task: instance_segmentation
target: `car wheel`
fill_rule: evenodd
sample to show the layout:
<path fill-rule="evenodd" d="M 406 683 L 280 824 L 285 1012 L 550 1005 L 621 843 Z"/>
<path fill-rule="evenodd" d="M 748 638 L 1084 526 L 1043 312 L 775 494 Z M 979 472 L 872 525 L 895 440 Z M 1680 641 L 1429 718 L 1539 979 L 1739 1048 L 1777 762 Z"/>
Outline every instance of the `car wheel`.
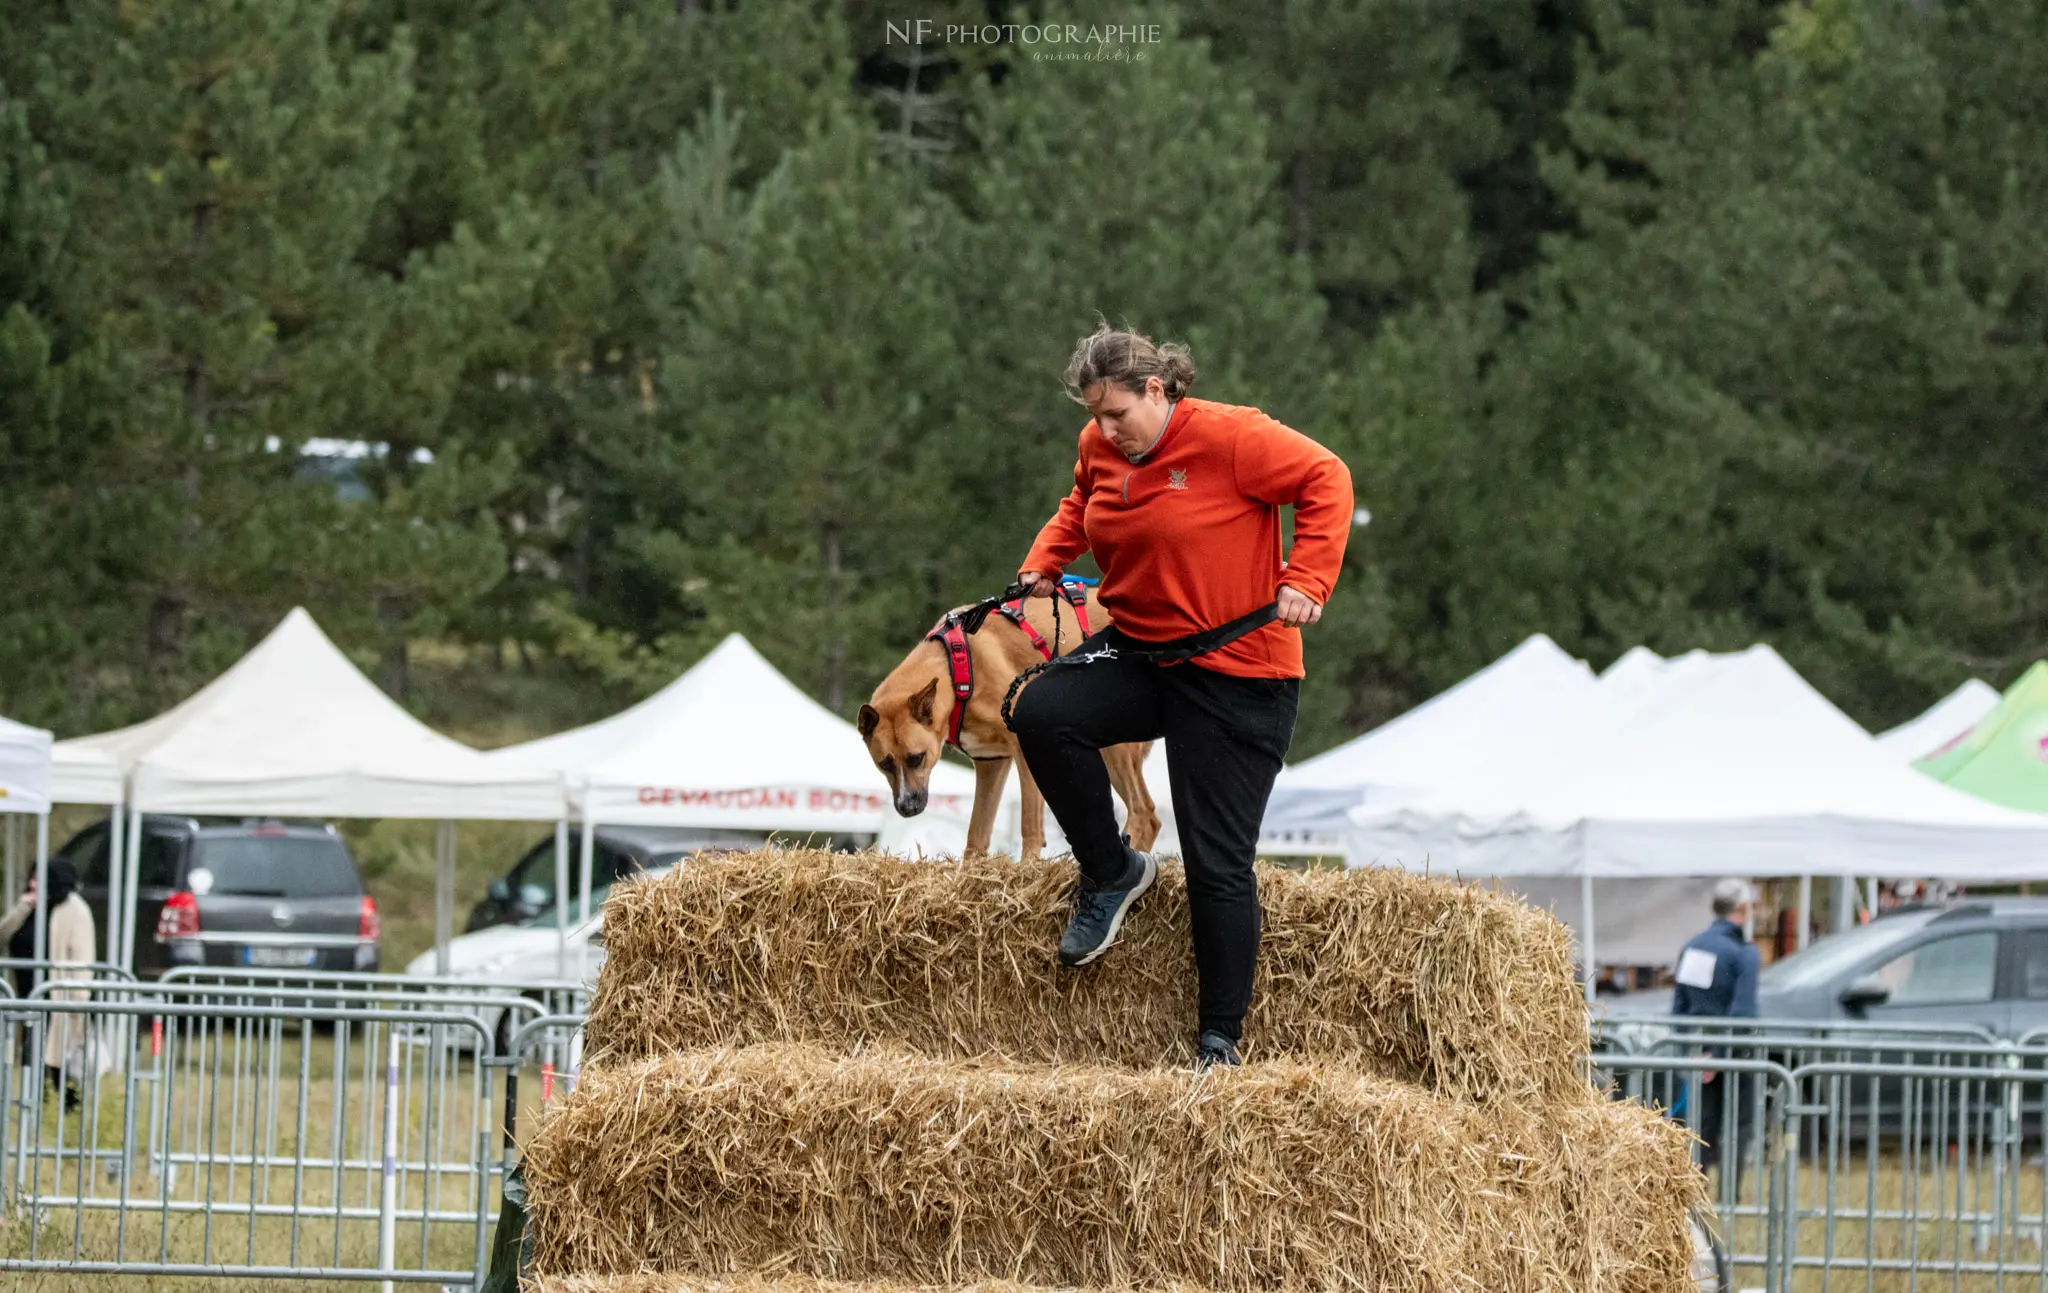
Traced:
<path fill-rule="evenodd" d="M 1704 1209 L 1695 1209 L 1688 1220 L 1692 1236 L 1694 1254 L 1690 1269 L 1693 1287 L 1700 1293 L 1730 1293 L 1732 1286 L 1730 1261 L 1726 1250 L 1714 1232 L 1712 1212 Z"/>

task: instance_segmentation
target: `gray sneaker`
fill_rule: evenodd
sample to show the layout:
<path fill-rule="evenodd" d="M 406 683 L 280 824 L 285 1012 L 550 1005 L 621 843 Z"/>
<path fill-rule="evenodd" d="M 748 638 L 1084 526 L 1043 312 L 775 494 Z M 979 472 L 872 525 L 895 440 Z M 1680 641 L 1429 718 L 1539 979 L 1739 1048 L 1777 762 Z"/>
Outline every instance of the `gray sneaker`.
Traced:
<path fill-rule="evenodd" d="M 1217 1067 L 1239 1067 L 1242 1061 L 1235 1043 L 1225 1035 L 1215 1030 L 1208 1030 L 1201 1033 L 1196 1052 L 1195 1067 L 1198 1072 L 1204 1072 Z"/>
<path fill-rule="evenodd" d="M 1099 888 L 1091 885 L 1084 874 L 1076 899 L 1075 911 L 1059 944 L 1058 957 L 1062 965 L 1073 968 L 1087 965 L 1105 953 L 1116 939 L 1126 914 L 1152 885 L 1157 876 L 1157 863 L 1153 855 L 1126 848 L 1132 859 L 1139 864 L 1137 879 L 1122 888 Z"/>

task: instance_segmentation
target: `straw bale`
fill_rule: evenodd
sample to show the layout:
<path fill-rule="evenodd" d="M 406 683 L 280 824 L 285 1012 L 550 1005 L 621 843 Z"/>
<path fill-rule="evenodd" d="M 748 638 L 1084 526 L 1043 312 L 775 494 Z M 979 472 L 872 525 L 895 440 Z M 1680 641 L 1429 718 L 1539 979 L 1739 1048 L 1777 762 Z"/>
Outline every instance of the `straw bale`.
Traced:
<path fill-rule="evenodd" d="M 941 1058 L 997 1053 L 1020 1061 L 1114 1063 L 1142 1068 L 1188 1058 L 1197 1012 L 1185 888 L 1179 865 L 1168 863 L 1106 958 L 1081 972 L 1058 967 L 1055 947 L 1070 911 L 1075 872 L 1071 861 L 907 861 L 870 854 L 780 851 L 707 858 L 616 888 L 605 908 L 607 954 L 586 1031 L 597 1064 L 703 1047 L 806 1040 L 840 1051 L 885 1041 Z M 1574 981 L 1569 932 L 1547 913 L 1477 887 L 1389 870 L 1299 872 L 1260 867 L 1264 927 L 1256 999 L 1246 1028 L 1250 1056 L 1348 1064 L 1458 1097 L 1519 1100 L 1588 1090 L 1578 1062 L 1589 1046 L 1585 1007 Z"/>
<path fill-rule="evenodd" d="M 979 1281 L 962 1285 L 929 1285 L 869 1282 L 851 1283 L 800 1275 L 743 1272 L 731 1275 L 711 1277 L 673 1273 L 618 1276 L 568 1276 L 531 1279 L 523 1285 L 527 1293 L 1050 1293 L 1042 1288 L 1003 1280 Z M 1160 1285 L 1154 1293 L 1205 1293 L 1194 1285 Z"/>
<path fill-rule="evenodd" d="M 830 1278 L 948 1284 L 1006 1278 L 1039 1285 L 1158 1288 L 1180 1282 L 1224 1291 L 1369 1289 L 1374 1291 L 1539 1290 L 1657 1293 L 1681 1287 L 1691 1255 L 1685 1211 L 1703 1193 L 1682 1131 L 1639 1107 L 1593 1100 L 1529 1107 L 1450 1101 L 1392 1080 L 1280 1062 L 1209 1074 L 934 1060 L 893 1050 L 837 1058 L 809 1046 L 771 1045 L 661 1057 L 587 1076 L 538 1131 L 526 1158 L 536 1273 L 783 1272 Z"/>

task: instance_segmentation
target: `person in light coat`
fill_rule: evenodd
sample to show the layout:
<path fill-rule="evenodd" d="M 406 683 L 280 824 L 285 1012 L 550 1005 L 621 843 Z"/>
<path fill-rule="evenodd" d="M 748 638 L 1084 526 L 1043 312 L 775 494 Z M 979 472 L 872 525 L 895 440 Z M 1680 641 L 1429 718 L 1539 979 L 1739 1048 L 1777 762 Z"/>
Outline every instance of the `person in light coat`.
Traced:
<path fill-rule="evenodd" d="M 70 861 L 58 857 L 47 862 L 48 910 L 46 959 L 53 964 L 48 977 L 54 981 L 91 981 L 96 952 L 96 928 L 92 912 L 77 890 L 77 875 Z M 80 1101 L 78 1082 L 86 1073 L 89 1018 L 78 1014 L 50 1014 L 44 1053 L 45 1074 L 51 1088 L 64 1087 L 66 1108 L 76 1108 Z M 19 943 L 21 935 L 32 935 L 31 921 L 38 899 L 32 880 L 28 891 L 0 919 L 0 942 Z M 90 989 L 54 988 L 49 995 L 55 1001 L 89 1001 Z"/>

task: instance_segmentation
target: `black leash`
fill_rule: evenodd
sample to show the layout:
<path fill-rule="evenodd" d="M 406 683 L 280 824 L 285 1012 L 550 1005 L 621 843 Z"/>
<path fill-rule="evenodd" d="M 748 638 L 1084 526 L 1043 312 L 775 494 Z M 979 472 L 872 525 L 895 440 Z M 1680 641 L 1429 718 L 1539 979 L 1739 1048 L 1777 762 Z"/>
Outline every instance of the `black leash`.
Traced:
<path fill-rule="evenodd" d="M 1219 649 L 1278 619 L 1277 600 L 1217 627 L 1160 643 L 1130 643 L 1121 647 L 1107 644 L 1066 656 L 1059 655 L 1057 640 L 1057 610 L 1055 606 L 1056 638 L 1053 658 L 1024 670 L 1013 680 L 1003 700 L 1001 715 L 1005 727 L 1014 732 L 1012 709 L 1017 694 L 1024 684 L 1039 674 L 1059 665 L 1091 663 L 1096 660 L 1125 658 L 1163 665 L 1183 662 Z"/>

